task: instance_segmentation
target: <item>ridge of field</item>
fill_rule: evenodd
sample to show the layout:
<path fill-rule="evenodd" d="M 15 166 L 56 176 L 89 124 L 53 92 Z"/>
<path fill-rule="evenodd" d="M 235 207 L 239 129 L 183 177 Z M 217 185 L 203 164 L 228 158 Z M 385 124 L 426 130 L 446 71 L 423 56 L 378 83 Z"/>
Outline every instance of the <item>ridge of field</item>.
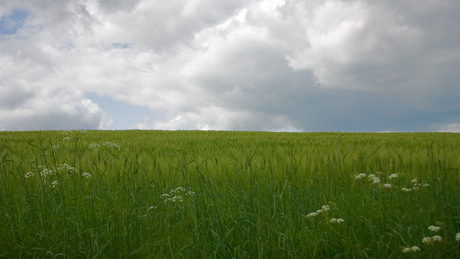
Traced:
<path fill-rule="evenodd" d="M 450 133 L 295 133 L 212 131 L 130 131 L 62 131 L 0 132 L 0 257 L 71 257 L 238 258 L 265 258 L 374 257 L 383 258 L 418 257 L 437 258 L 460 257 L 460 134 Z"/>

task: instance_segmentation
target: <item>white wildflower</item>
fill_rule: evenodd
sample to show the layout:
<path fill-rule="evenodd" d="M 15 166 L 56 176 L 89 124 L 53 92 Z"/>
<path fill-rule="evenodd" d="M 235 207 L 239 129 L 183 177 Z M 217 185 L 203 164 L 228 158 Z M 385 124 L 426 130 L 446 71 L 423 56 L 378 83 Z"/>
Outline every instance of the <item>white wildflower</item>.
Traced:
<path fill-rule="evenodd" d="M 403 249 L 403 253 L 407 253 L 412 252 L 412 249 L 410 247 L 406 247 Z"/>
<path fill-rule="evenodd" d="M 89 148 L 93 150 L 96 150 L 100 148 L 100 144 L 96 143 L 93 143 L 89 145 Z"/>
<path fill-rule="evenodd" d="M 341 218 L 332 218 L 328 221 L 331 223 L 338 223 L 339 224 L 344 222 L 345 221 Z"/>
<path fill-rule="evenodd" d="M 195 194 L 196 193 L 192 191 L 188 191 L 186 194 L 189 196 L 194 196 Z"/>
<path fill-rule="evenodd" d="M 171 195 L 167 193 L 163 193 L 165 194 L 160 195 L 160 198 L 165 199 L 165 198 L 169 198 L 170 196 Z"/>
<path fill-rule="evenodd" d="M 420 248 L 417 246 L 412 246 L 411 249 L 414 253 L 415 252 L 420 251 Z"/>
<path fill-rule="evenodd" d="M 379 177 L 375 177 L 372 179 L 374 185 L 375 184 L 380 184 L 381 182 L 380 178 Z"/>
<path fill-rule="evenodd" d="M 309 213 L 305 216 L 308 218 L 314 217 L 318 215 L 316 212 L 312 212 L 310 213 Z"/>
<path fill-rule="evenodd" d="M 178 187 L 175 189 L 170 191 L 170 193 L 175 193 L 173 194 L 178 193 L 184 192 L 184 188 L 182 187 Z"/>
<path fill-rule="evenodd" d="M 57 181 L 53 181 L 51 184 L 51 187 L 54 188 L 56 188 L 60 183 L 60 182 L 56 180 Z"/>
<path fill-rule="evenodd" d="M 78 170 L 77 169 L 73 167 L 68 164 L 64 163 L 65 164 L 61 164 L 61 166 L 56 170 L 58 171 L 70 173 L 76 173 Z"/>
<path fill-rule="evenodd" d="M 372 180 L 375 176 L 376 178 L 376 175 L 374 174 L 370 174 L 369 173 L 368 178 Z"/>
<path fill-rule="evenodd" d="M 28 172 L 23 176 L 27 179 L 34 176 L 36 174 L 32 172 Z"/>
<path fill-rule="evenodd" d="M 433 232 L 438 232 L 441 228 L 438 226 L 432 226 L 434 225 L 430 226 L 429 225 L 428 229 Z"/>
<path fill-rule="evenodd" d="M 157 208 L 157 206 L 150 206 L 147 210 L 148 213 L 149 211 Z"/>
<path fill-rule="evenodd" d="M 424 237 L 422 240 L 423 243 L 427 245 L 431 245 L 435 242 L 441 242 L 443 237 L 435 235 L 437 236 L 428 237 Z"/>
<path fill-rule="evenodd" d="M 315 212 L 319 214 L 324 212 L 324 210 L 320 209 Z"/>
<path fill-rule="evenodd" d="M 40 171 L 39 175 L 40 173 L 40 176 L 44 177 L 48 177 L 47 176 L 56 174 L 56 172 L 52 170 L 45 168 L 44 168 Z"/>
<path fill-rule="evenodd" d="M 415 252 L 420 251 L 420 248 L 417 246 L 414 246 L 410 247 L 406 247 L 403 249 L 403 253 Z"/>
<path fill-rule="evenodd" d="M 118 144 L 106 141 L 107 142 L 103 142 L 102 145 L 107 147 L 111 149 L 115 149 L 120 150 L 121 148 L 119 144 L 118 146 Z"/>
<path fill-rule="evenodd" d="M 460 242 L 460 233 L 456 233 L 456 234 L 455 238 L 457 242 Z"/>
<path fill-rule="evenodd" d="M 363 178 L 367 176 L 365 173 L 361 173 L 357 175 L 356 174 L 355 179 L 359 179 Z"/>
<path fill-rule="evenodd" d="M 425 183 L 421 185 L 423 186 L 421 187 L 429 187 L 430 185 L 431 184 Z"/>
<path fill-rule="evenodd" d="M 81 175 L 85 178 L 89 180 L 93 178 L 93 177 L 90 173 L 86 172 L 83 172 Z"/>
<path fill-rule="evenodd" d="M 390 175 L 389 175 L 388 179 L 390 180 L 395 179 L 399 177 L 398 174 L 392 174 Z"/>
<path fill-rule="evenodd" d="M 433 243 L 433 241 L 432 237 L 425 237 L 421 240 L 423 241 L 421 242 L 428 245 Z"/>
<path fill-rule="evenodd" d="M 383 187 L 387 189 L 391 189 L 392 187 L 392 185 L 388 183 L 384 184 Z"/>
<path fill-rule="evenodd" d="M 73 138 L 72 138 L 68 136 L 65 137 L 64 136 L 62 140 L 65 141 L 73 141 Z"/>
<path fill-rule="evenodd" d="M 411 179 L 411 183 L 416 184 L 418 183 L 418 180 L 417 179 L 413 179 L 412 181 Z"/>
<path fill-rule="evenodd" d="M 323 211 L 326 212 L 324 211 L 329 211 L 330 209 L 329 205 L 323 205 L 322 208 Z"/>
<path fill-rule="evenodd" d="M 406 188 L 405 187 L 401 188 L 402 191 L 406 192 L 410 192 L 413 190 L 410 188 Z"/>

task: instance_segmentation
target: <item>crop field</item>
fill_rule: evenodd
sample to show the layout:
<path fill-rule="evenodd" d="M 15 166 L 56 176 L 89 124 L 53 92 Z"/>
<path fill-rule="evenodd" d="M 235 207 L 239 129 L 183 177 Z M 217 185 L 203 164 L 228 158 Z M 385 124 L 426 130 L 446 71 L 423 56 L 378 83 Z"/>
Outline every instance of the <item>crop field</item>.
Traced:
<path fill-rule="evenodd" d="M 59 258 L 127 258 L 357 258 L 460 258 L 460 134 L 448 133 L 293 133 L 198 131 L 133 131 L 64 131 L 0 132 L 0 258 L 34 257 Z"/>

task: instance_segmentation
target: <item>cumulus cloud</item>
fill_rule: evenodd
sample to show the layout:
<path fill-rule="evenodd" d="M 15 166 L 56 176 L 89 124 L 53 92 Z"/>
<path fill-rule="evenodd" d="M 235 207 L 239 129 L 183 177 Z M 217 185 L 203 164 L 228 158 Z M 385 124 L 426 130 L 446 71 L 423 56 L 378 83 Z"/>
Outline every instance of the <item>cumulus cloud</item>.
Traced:
<path fill-rule="evenodd" d="M 106 96 L 118 102 L 141 107 L 151 114 L 134 126 L 140 128 L 173 129 L 209 129 L 309 131 L 380 131 L 391 130 L 414 131 L 438 130 L 442 127 L 452 129 L 459 123 L 460 101 L 459 77 L 456 69 L 460 64 L 460 44 L 458 11 L 460 4 L 452 1 L 390 1 L 380 2 L 337 0 L 320 1 L 280 0 L 239 1 L 177 0 L 165 2 L 146 0 L 127 1 L 83 0 L 69 1 L 22 0 L 0 2 L 1 27 L 0 32 L 0 63 L 4 69 L 0 70 L 0 129 L 111 128 L 110 110 L 104 110 L 88 95 Z"/>

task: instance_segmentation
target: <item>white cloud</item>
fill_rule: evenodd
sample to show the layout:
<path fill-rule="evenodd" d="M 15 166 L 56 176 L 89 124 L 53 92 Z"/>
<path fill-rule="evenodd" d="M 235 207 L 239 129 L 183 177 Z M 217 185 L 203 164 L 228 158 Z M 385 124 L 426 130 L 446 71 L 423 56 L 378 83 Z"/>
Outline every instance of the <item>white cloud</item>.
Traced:
<path fill-rule="evenodd" d="M 457 68 L 460 62 L 458 3 L 450 1 L 401 2 L 268 0 L 262 1 L 246 1 L 176 0 L 164 2 L 147 0 L 130 1 L 80 0 L 73 1 L 24 0 L 0 2 L 0 16 L 16 7 L 28 11 L 27 19 L 14 35 L 0 35 L 0 65 L 0 108 L 2 129 L 42 128 L 45 121 L 50 128 L 63 126 L 95 128 L 110 127 L 110 117 L 97 104 L 85 99 L 88 94 L 95 94 L 150 110 L 152 115 L 136 125 L 140 128 L 190 129 L 310 130 L 436 130 L 435 125 L 457 124 L 450 114 L 460 112 Z"/>
<path fill-rule="evenodd" d="M 450 132 L 459 133 L 460 131 L 460 123 L 451 123 L 446 125 L 445 125 L 440 129 L 437 131 L 444 132 Z"/>

